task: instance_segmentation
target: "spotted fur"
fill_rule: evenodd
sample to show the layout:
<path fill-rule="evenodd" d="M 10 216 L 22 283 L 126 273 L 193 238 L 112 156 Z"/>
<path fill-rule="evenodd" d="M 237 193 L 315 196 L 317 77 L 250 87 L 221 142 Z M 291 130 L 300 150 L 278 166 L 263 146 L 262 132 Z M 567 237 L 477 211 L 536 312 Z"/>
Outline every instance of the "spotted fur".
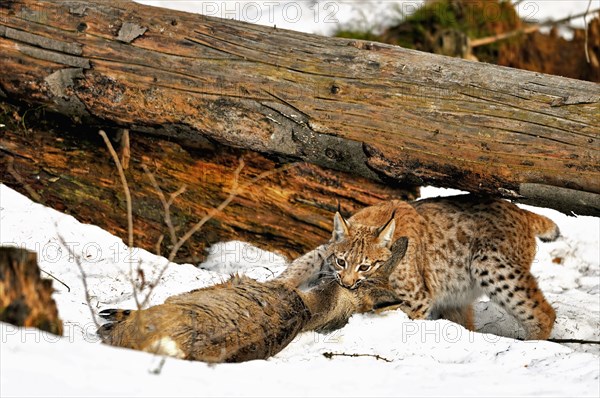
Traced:
<path fill-rule="evenodd" d="M 555 320 L 555 311 L 543 296 L 530 269 L 536 250 L 535 236 L 547 241 L 559 237 L 559 230 L 555 223 L 547 218 L 522 209 L 505 200 L 481 198 L 473 195 L 463 195 L 453 197 L 429 199 L 414 202 L 390 201 L 363 209 L 347 220 L 336 214 L 332 242 L 333 262 L 339 283 L 351 289 L 359 288 L 364 281 L 377 276 L 377 264 L 384 262 L 389 256 L 388 241 L 381 235 L 392 231 L 392 241 L 402 236 L 408 237 L 407 255 L 397 263 L 389 278 L 389 284 L 396 297 L 399 307 L 413 319 L 442 318 L 452 320 L 473 330 L 473 316 L 472 303 L 484 293 L 516 318 L 526 331 L 525 339 L 545 339 L 549 337 Z M 366 272 L 360 272 L 360 263 L 374 265 Z"/>

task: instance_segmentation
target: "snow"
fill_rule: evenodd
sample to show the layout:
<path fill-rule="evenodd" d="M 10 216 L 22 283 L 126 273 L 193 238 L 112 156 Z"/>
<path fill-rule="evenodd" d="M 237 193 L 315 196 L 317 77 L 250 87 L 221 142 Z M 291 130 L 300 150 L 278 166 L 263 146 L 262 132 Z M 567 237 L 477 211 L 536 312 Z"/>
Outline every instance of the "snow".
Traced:
<path fill-rule="evenodd" d="M 274 358 L 237 364 L 208 365 L 204 363 L 157 357 L 149 354 L 100 344 L 86 302 L 77 258 L 86 272 L 93 310 L 135 307 L 128 275 L 139 262 L 148 280 L 164 266 L 166 260 L 140 249 L 129 252 L 120 239 L 95 226 L 82 224 L 72 217 L 35 203 L 0 183 L 0 244 L 23 247 L 37 251 L 40 267 L 68 285 L 71 291 L 56 281 L 54 298 L 65 325 L 65 337 L 0 323 L 0 396 L 300 396 L 516 396 L 600 396 L 600 353 L 597 345 L 561 344 L 544 341 L 522 341 L 507 337 L 468 331 L 448 321 L 411 321 L 400 311 L 353 316 L 346 327 L 327 335 L 310 332 L 302 334 Z M 591 217 L 567 217 L 552 210 L 526 207 L 552 218 L 560 227 L 564 238 L 552 243 L 540 243 L 533 269 L 542 289 L 557 311 L 557 320 L 552 337 L 600 341 L 600 219 Z M 286 260 L 242 242 L 228 242 L 214 246 L 206 262 L 199 266 L 170 264 L 151 300 L 152 304 L 162 303 L 166 297 L 225 280 L 230 272 L 241 272 L 261 280 L 271 278 L 283 270 Z M 477 325 L 484 331 L 515 337 L 519 334 L 516 324 L 486 299 L 477 304 Z M 458 191 L 426 187 L 422 192 L 425 197 L 454 194 Z M 325 358 L 322 353 L 379 355 L 381 359 L 370 356 Z"/>

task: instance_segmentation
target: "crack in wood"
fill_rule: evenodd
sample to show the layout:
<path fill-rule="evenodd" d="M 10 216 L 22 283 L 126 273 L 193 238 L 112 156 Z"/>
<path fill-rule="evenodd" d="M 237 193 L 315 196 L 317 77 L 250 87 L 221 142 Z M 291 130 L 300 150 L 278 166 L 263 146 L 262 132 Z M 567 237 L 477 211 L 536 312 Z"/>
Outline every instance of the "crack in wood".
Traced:
<path fill-rule="evenodd" d="M 290 71 L 314 76 L 325 77 L 329 79 L 333 78 L 342 79 L 353 81 L 360 81 L 360 78 L 325 73 L 313 72 L 301 69 L 294 68 L 289 65 L 280 64 L 276 62 L 269 62 L 261 59 L 248 57 L 247 55 L 239 54 L 233 52 L 216 46 L 200 39 L 189 39 L 193 42 L 224 53 L 232 55 L 249 62 L 267 65 L 273 67 L 286 69 Z M 246 48 L 237 43 L 231 42 L 224 39 L 202 33 L 203 32 L 193 31 L 197 34 L 206 38 L 213 39 L 232 46 Z"/>
<path fill-rule="evenodd" d="M 90 69 L 91 67 L 89 59 L 65 54 L 30 46 L 26 44 L 18 44 L 18 50 L 24 54 L 31 57 L 69 66 L 86 69 Z"/>
<path fill-rule="evenodd" d="M 299 111 L 294 107 L 287 103 L 283 103 L 268 101 L 264 101 L 266 102 L 261 102 L 262 105 L 271 109 L 279 113 L 283 116 L 299 125 L 306 125 L 309 120 L 307 116 Z"/>
<path fill-rule="evenodd" d="M 44 49 L 51 50 L 74 55 L 82 55 L 82 44 L 66 42 L 15 29 L 8 27 L 4 27 L 4 30 L 0 29 L 0 36 L 36 46 Z"/>
<path fill-rule="evenodd" d="M 309 125 L 308 119 L 301 123 L 290 115 L 295 114 L 295 109 L 288 107 L 284 104 L 271 102 L 266 102 L 258 105 L 255 110 L 262 113 L 271 120 L 277 123 L 267 145 L 267 150 L 278 154 L 297 158 L 329 168 L 353 173 L 380 182 L 379 176 L 367 165 L 368 159 L 363 147 L 363 143 L 336 136 L 316 132 Z"/>
<path fill-rule="evenodd" d="M 594 127 L 586 123 L 558 116 L 555 114 L 550 114 L 540 111 L 522 107 L 515 104 L 506 103 L 501 101 L 489 98 L 481 97 L 474 95 L 461 92 L 461 94 L 470 97 L 474 98 L 479 99 L 485 102 L 492 102 L 506 107 L 520 110 L 529 113 L 534 113 L 541 116 L 541 117 L 548 118 L 551 120 L 561 120 L 568 123 L 578 124 L 582 126 Z M 577 135 L 588 137 L 590 137 L 584 133 L 581 133 L 564 128 L 553 126 L 546 125 L 542 123 L 538 123 L 528 122 L 530 123 L 552 128 L 560 131 L 565 132 L 571 133 Z"/>
<path fill-rule="evenodd" d="M 299 124 L 307 124 L 310 118 L 307 114 L 301 111 L 295 106 L 288 101 L 284 99 L 280 96 L 278 96 L 273 93 L 266 90 L 262 89 L 263 92 L 281 102 L 284 107 L 288 107 L 299 115 L 290 114 L 294 121 L 295 121 Z"/>

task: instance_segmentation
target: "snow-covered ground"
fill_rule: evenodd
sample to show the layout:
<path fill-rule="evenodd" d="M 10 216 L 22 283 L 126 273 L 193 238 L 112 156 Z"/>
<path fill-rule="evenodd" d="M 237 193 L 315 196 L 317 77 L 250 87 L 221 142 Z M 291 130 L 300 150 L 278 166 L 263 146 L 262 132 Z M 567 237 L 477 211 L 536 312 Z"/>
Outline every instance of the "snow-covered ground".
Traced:
<path fill-rule="evenodd" d="M 86 273 L 92 305 L 95 311 L 107 308 L 135 308 L 128 273 L 140 261 L 147 279 L 165 264 L 165 260 L 140 249 L 129 252 L 121 240 L 95 226 L 81 224 L 72 217 L 35 203 L 0 183 L 0 244 L 24 247 L 38 252 L 39 266 L 66 284 L 70 290 L 56 281 L 54 297 L 65 326 L 65 336 L 61 338 L 41 332 L 0 323 L 0 396 L 296 396 L 593 396 L 600 396 L 600 353 L 597 345 L 566 345 L 542 341 L 522 341 L 490 334 L 470 332 L 448 321 L 411 321 L 400 311 L 374 315 L 354 315 L 347 326 L 331 334 L 303 333 L 274 358 L 237 364 L 208 365 L 203 363 L 161 358 L 149 354 L 100 344 L 94 333 L 95 327 L 86 303 L 81 276 L 75 260 L 79 260 Z M 533 269 L 546 296 L 556 309 L 558 315 L 552 337 L 600 341 L 600 219 L 589 217 L 567 217 L 552 210 L 529 208 L 555 219 L 565 237 L 554 243 L 540 243 Z M 202 267 L 170 264 L 151 300 L 152 305 L 160 303 L 168 296 L 208 285 L 226 279 L 229 272 L 239 271 L 264 281 L 283 271 L 285 260 L 241 242 L 229 242 L 215 247 Z M 487 301 L 481 301 L 477 308 L 477 325 L 484 331 L 513 336 L 518 333 L 515 323 Z M 378 355 L 388 361 L 370 356 L 325 358 L 323 352 Z M 452 194 L 450 190 L 424 188 L 424 197 Z"/>

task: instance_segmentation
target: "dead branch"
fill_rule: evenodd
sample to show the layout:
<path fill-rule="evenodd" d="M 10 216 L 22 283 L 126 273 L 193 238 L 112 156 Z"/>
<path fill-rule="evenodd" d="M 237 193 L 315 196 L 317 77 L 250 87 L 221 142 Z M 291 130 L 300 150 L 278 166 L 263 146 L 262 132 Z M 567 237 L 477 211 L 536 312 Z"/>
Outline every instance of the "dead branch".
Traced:
<path fill-rule="evenodd" d="M 122 129 L 122 133 L 120 141 L 121 153 L 121 162 L 124 170 L 128 169 L 131 155 L 130 144 L 130 136 L 129 129 Z"/>
<path fill-rule="evenodd" d="M 40 268 L 40 271 L 61 284 L 66 287 L 68 292 L 72 291 L 71 290 L 69 286 L 64 282 L 56 277 L 50 273 Z"/>
<path fill-rule="evenodd" d="M 566 339 L 550 338 L 546 340 L 548 341 L 563 344 L 596 344 L 596 345 L 600 344 L 600 341 L 593 340 L 577 339 Z"/>
<path fill-rule="evenodd" d="M 131 196 L 129 188 L 122 164 L 121 163 L 118 156 L 106 134 L 103 130 L 99 130 L 99 134 L 103 139 L 113 159 L 120 177 L 126 200 L 128 228 L 128 248 L 130 252 L 133 248 L 133 227 L 132 204 Z M 133 288 L 133 294 L 136 305 L 140 310 L 140 306 L 137 289 L 135 285 L 133 274 L 133 270 L 130 267 L 130 278 Z M 140 264 L 138 263 L 137 273 L 139 274 L 140 270 Z"/>
<path fill-rule="evenodd" d="M 184 185 L 178 190 L 174 193 L 171 194 L 168 202 L 162 190 L 156 181 L 154 176 L 147 167 L 146 165 L 142 165 L 142 167 L 147 176 L 155 190 L 163 206 L 164 216 L 164 220 L 169 232 L 172 245 L 176 244 L 178 240 L 176 234 L 171 218 L 170 207 L 177 196 L 181 194 L 186 191 L 186 186 Z M 160 250 L 156 253 L 160 255 Z M 160 244 L 158 244 L 158 248 L 160 248 Z"/>
<path fill-rule="evenodd" d="M 389 359 L 388 359 L 377 354 L 364 354 L 352 353 L 350 354 L 346 353 L 342 353 L 324 352 L 322 355 L 328 359 L 332 359 L 334 356 L 353 357 L 370 357 L 390 363 L 394 361 Z"/>
<path fill-rule="evenodd" d="M 591 6 L 592 4 L 592 0 L 589 0 L 588 5 L 586 11 L 583 16 L 585 29 L 585 41 L 584 46 L 585 50 L 586 60 L 588 64 L 591 62 L 589 52 L 589 31 L 588 27 L 587 16 L 590 11 Z M 597 12 L 599 10 L 596 10 L 591 13 Z"/>
<path fill-rule="evenodd" d="M 14 167 L 14 159 L 11 155 L 6 158 L 7 166 L 7 170 L 12 177 L 20 184 L 21 184 L 30 196 L 34 200 L 39 203 L 43 203 L 42 198 L 38 194 L 22 177 L 16 170 Z"/>
<path fill-rule="evenodd" d="M 206 215 L 191 228 L 176 242 L 171 251 L 164 266 L 162 267 L 157 276 L 150 285 L 149 291 L 141 304 L 142 309 L 147 305 L 156 286 L 157 286 L 169 265 L 174 259 L 181 247 L 212 218 L 220 212 L 224 210 L 238 194 L 258 181 L 265 178 L 297 166 L 299 163 L 294 163 L 288 164 L 273 170 L 266 171 L 255 177 L 245 184 L 239 185 L 239 177 L 241 172 L 245 165 L 244 160 L 240 158 L 238 166 L 233 174 L 233 180 L 228 197 L 216 207 L 208 211 Z M 170 206 L 183 189 L 181 189 L 171 195 L 170 199 L 163 204 L 165 212 L 170 212 Z M 163 193 L 159 187 L 156 193 L 160 196 L 159 192 Z M 165 215 L 165 221 L 168 217 L 170 221 L 170 216 Z M 175 235 L 173 227 L 173 237 Z M 164 200 L 164 193 L 162 195 Z"/>
<path fill-rule="evenodd" d="M 586 16 L 591 13 L 592 14 L 600 11 L 600 8 L 590 12 L 588 5 L 588 10 L 582 13 L 573 15 L 557 20 L 549 20 L 545 22 L 528 26 L 508 32 L 502 33 L 492 36 L 471 40 L 469 43 L 471 48 L 473 48 L 491 44 L 521 35 L 531 34 L 539 30 L 544 27 L 559 25 L 581 17 L 583 17 L 586 25 L 586 33 L 587 31 L 587 24 L 585 21 Z M 586 46 L 586 56 L 587 54 L 587 44 Z M 586 34 L 586 40 L 587 38 L 587 32 Z M 590 1 L 591 6 L 591 0 Z"/>
<path fill-rule="evenodd" d="M 69 254 L 69 256 L 73 258 L 81 276 L 85 297 L 86 304 L 91 315 L 93 321 L 97 330 L 100 326 L 96 314 L 91 303 L 91 299 L 87 282 L 87 275 L 81 263 L 80 257 L 75 253 L 67 243 L 62 235 L 58 232 L 57 237 L 62 246 L 65 247 Z M 56 222 L 55 227 L 58 231 L 58 225 Z"/>
<path fill-rule="evenodd" d="M 102 137 L 114 161 L 118 171 L 121 181 L 127 204 L 128 235 L 128 247 L 133 249 L 133 226 L 132 209 L 132 205 L 131 196 L 126 177 L 125 176 L 123 167 L 120 161 L 118 156 L 106 134 L 103 130 L 100 130 L 99 133 Z"/>

